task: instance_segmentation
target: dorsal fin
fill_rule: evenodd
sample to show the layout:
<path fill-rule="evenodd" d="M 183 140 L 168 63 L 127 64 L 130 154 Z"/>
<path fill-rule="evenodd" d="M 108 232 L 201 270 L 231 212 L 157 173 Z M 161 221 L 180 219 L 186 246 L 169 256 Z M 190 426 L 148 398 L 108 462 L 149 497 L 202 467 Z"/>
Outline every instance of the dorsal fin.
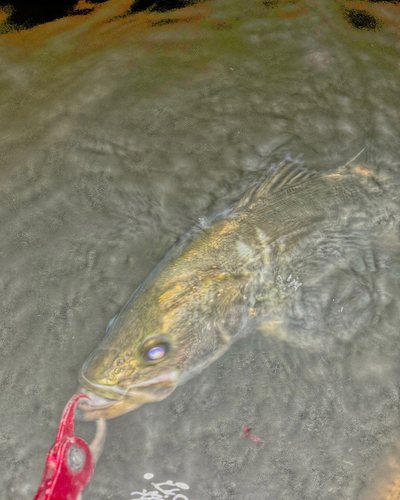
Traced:
<path fill-rule="evenodd" d="M 361 163 L 368 163 L 368 161 L 366 161 L 368 157 L 369 149 L 369 147 L 365 146 L 359 153 L 349 160 L 346 163 L 343 167 L 344 168 L 348 168 L 349 171 L 353 166 L 358 164 Z"/>
<path fill-rule="evenodd" d="M 366 178 L 373 179 L 377 184 L 378 182 L 376 176 L 377 174 L 374 168 L 368 161 L 370 154 L 369 150 L 369 146 L 366 146 L 355 156 L 349 160 L 342 166 L 337 169 L 337 173 L 341 175 L 347 175 L 345 174 L 356 175 L 358 178 L 360 175 Z"/>
<path fill-rule="evenodd" d="M 315 171 L 311 171 L 304 167 L 302 162 L 297 160 L 293 160 L 289 157 L 279 164 L 271 166 L 262 178 L 254 182 L 250 188 L 234 206 L 233 211 L 239 210 L 253 203 L 261 198 L 265 198 L 269 194 L 277 193 L 284 188 L 299 186 L 318 173 Z"/>

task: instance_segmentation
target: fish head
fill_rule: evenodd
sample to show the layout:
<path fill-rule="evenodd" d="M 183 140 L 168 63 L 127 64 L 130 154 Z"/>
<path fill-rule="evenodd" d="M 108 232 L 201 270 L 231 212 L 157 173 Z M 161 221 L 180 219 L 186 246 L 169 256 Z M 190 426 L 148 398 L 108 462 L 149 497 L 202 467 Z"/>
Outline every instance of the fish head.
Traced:
<path fill-rule="evenodd" d="M 221 351 L 227 343 L 227 339 L 222 339 L 217 326 L 218 320 L 230 298 L 229 293 L 221 294 L 221 280 L 206 279 L 199 283 L 199 272 L 195 281 L 188 279 L 174 279 L 154 286 L 135 297 L 127 304 L 112 324 L 105 338 L 84 364 L 79 375 L 81 390 L 89 396 L 90 404 L 81 405 L 81 420 L 95 420 L 101 418 L 112 418 L 128 412 L 148 402 L 160 401 L 173 392 L 177 385 L 187 380 L 215 358 L 215 353 Z M 226 279 L 223 284 L 228 292 Z"/>
<path fill-rule="evenodd" d="M 154 320 L 145 323 L 137 317 L 129 318 L 129 312 L 125 312 L 122 317 L 117 319 L 112 330 L 84 363 L 79 375 L 81 390 L 90 397 L 90 404 L 81 406 L 84 420 L 94 420 L 100 418 L 111 418 L 121 415 L 138 407 L 145 403 L 162 400 L 172 392 L 178 384 L 183 361 L 182 352 L 179 348 L 179 340 L 173 332 L 163 332 Z"/>

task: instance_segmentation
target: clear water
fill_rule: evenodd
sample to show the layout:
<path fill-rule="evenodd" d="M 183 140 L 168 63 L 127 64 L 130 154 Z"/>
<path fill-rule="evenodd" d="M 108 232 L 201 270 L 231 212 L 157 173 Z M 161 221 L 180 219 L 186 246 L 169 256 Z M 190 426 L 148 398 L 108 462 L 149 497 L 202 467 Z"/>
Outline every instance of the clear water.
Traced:
<path fill-rule="evenodd" d="M 54 440 L 63 407 L 77 387 L 77 375 L 82 363 L 103 337 L 107 324 L 167 251 L 198 219 L 229 207 L 260 172 L 263 156 L 270 163 L 301 154 L 309 167 L 325 171 L 340 166 L 368 145 L 368 161 L 395 186 L 399 171 L 399 7 L 391 3 L 362 3 L 362 7 L 376 22 L 333 0 L 286 2 L 216 0 L 171 12 L 122 16 L 132 2 L 106 1 L 87 17 L 62 19 L 21 33 L 0 36 L 0 251 L 1 255 L 0 388 L 0 498 L 20 500 L 33 499 L 40 481 L 47 452 Z M 399 343 L 398 325 L 399 269 L 394 264 L 387 295 L 394 305 L 386 316 L 373 315 L 361 334 L 318 351 L 257 332 L 235 344 L 225 356 L 162 402 L 147 405 L 109 423 L 105 449 L 83 499 L 129 500 L 131 492 L 154 489 L 151 484 L 172 480 L 190 500 L 387 499 L 400 498 Z M 386 213 L 393 224 L 392 256 L 396 256 L 399 214 Z M 264 445 L 245 438 L 241 427 L 248 426 Z M 80 423 L 76 430 L 90 435 L 92 425 Z"/>

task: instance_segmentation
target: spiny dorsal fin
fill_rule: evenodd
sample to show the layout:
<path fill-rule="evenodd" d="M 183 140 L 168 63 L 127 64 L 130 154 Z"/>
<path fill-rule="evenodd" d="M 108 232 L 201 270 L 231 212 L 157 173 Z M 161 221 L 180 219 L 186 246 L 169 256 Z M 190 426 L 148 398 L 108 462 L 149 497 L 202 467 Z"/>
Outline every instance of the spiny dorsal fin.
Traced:
<path fill-rule="evenodd" d="M 365 146 L 360 152 L 351 159 L 347 161 L 343 168 L 347 168 L 350 170 L 353 166 L 358 164 L 361 163 L 367 163 L 366 159 L 368 154 L 367 146 Z"/>
<path fill-rule="evenodd" d="M 234 206 L 233 211 L 241 209 L 247 206 L 261 198 L 264 198 L 270 194 L 276 193 L 286 188 L 299 186 L 317 174 L 317 172 L 308 170 L 304 167 L 302 162 L 289 158 L 278 164 L 271 167 L 262 178 L 254 182 L 250 188 Z"/>
<path fill-rule="evenodd" d="M 348 161 L 342 166 L 337 169 L 337 174 L 342 175 L 349 174 L 353 176 L 355 175 L 359 178 L 360 175 L 365 178 L 373 179 L 377 182 L 376 176 L 376 172 L 372 165 L 368 163 L 369 151 L 369 147 L 365 146 L 358 154 Z"/>

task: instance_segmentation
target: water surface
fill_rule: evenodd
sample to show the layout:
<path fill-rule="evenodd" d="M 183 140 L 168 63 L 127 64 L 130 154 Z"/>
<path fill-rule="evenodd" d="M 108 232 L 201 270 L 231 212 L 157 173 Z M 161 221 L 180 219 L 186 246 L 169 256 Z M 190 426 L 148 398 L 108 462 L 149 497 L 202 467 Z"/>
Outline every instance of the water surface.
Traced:
<path fill-rule="evenodd" d="M 310 168 L 325 172 L 345 163 L 366 146 L 365 159 L 395 187 L 399 173 L 399 8 L 390 2 L 357 4 L 328 1 L 273 2 L 217 0 L 163 12 L 134 12 L 131 2 L 110 0 L 84 16 L 65 18 L 17 33 L 0 35 L 0 142 L 1 364 L 0 490 L 4 499 L 32 499 L 41 479 L 45 457 L 54 440 L 62 408 L 76 389 L 79 367 L 103 337 L 109 321 L 170 248 L 198 219 L 228 208 L 268 164 L 301 155 Z M 106 446 L 84 499 L 130 499 L 130 493 L 150 486 L 144 474 L 153 473 L 155 482 L 170 479 L 191 486 L 184 494 L 190 499 L 394 499 L 400 470 L 398 288 L 400 276 L 396 252 L 398 213 L 387 212 L 393 223 L 393 243 L 381 244 L 392 260 L 390 287 L 384 290 L 393 305 L 387 315 L 371 314 L 371 321 L 359 335 L 347 337 L 325 349 L 321 327 L 319 349 L 258 332 L 236 343 L 225 356 L 162 402 L 148 405 L 110 422 Z M 243 436 L 242 426 L 250 426 L 264 444 L 260 446 Z M 91 424 L 80 424 L 79 429 L 84 434 Z"/>

